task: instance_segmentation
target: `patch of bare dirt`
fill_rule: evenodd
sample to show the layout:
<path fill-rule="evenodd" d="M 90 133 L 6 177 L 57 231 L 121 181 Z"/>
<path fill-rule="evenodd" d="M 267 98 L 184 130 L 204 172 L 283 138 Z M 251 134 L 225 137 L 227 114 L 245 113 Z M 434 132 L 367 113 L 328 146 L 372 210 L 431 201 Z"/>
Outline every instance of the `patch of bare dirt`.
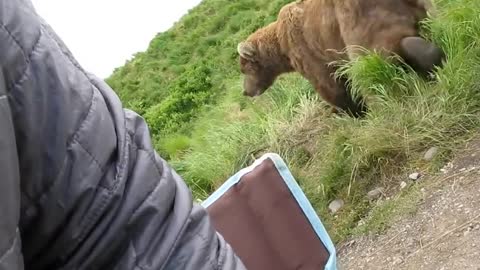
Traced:
<path fill-rule="evenodd" d="M 422 189 L 423 197 L 422 203 L 414 215 L 405 218 L 395 224 L 384 233 L 380 235 L 357 238 L 349 241 L 338 247 L 338 253 L 339 269 L 348 270 L 366 269 L 371 270 L 405 269 L 446 270 L 460 269 L 465 270 L 480 270 L 480 136 L 470 142 L 466 147 L 443 171 L 443 175 L 421 181 L 428 181 L 426 187 Z"/>

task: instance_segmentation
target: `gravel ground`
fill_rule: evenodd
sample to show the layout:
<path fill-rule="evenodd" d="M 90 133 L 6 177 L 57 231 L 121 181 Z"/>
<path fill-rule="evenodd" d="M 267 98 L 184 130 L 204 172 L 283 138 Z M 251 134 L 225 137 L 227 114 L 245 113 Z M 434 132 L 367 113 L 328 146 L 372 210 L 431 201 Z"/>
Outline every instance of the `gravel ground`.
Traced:
<path fill-rule="evenodd" d="M 429 181 L 426 188 L 422 190 L 424 198 L 416 213 L 396 223 L 381 235 L 352 239 L 338 247 L 339 269 L 349 270 L 364 269 L 372 270 L 379 269 L 405 269 L 448 270 L 452 269 L 475 270 L 480 270 L 480 137 L 468 143 L 465 150 L 460 153 L 443 171 L 443 176 L 421 180 Z"/>

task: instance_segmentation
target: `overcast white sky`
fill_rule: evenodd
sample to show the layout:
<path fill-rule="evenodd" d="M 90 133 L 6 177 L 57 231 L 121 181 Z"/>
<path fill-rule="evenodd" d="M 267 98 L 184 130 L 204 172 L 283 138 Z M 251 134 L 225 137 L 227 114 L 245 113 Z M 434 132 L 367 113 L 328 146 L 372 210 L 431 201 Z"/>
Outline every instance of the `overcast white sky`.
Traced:
<path fill-rule="evenodd" d="M 190 9 L 201 2 L 201 0 L 179 0 L 175 1 L 157 0 L 32 0 L 37 11 L 53 28 L 66 44 L 83 67 L 87 70 L 103 78 L 109 77 L 114 68 L 121 66 L 135 53 L 146 49 L 150 41 L 158 32 L 162 32 L 168 29 Z"/>

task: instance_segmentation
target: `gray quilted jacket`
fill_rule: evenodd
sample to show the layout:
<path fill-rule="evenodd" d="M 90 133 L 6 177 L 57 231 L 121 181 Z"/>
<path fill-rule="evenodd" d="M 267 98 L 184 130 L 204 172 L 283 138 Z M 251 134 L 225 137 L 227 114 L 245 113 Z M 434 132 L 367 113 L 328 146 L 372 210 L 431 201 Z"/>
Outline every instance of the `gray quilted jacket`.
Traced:
<path fill-rule="evenodd" d="M 184 182 L 153 150 L 147 125 L 143 119 L 133 112 L 125 109 L 113 91 L 102 81 L 82 69 L 56 34 L 36 13 L 28 0 L 0 0 L 0 270 L 115 269 L 155 270 L 160 269 L 190 269 L 194 270 L 213 269 L 245 269 L 230 247 L 213 228 L 205 210 L 192 202 L 191 194 Z"/>

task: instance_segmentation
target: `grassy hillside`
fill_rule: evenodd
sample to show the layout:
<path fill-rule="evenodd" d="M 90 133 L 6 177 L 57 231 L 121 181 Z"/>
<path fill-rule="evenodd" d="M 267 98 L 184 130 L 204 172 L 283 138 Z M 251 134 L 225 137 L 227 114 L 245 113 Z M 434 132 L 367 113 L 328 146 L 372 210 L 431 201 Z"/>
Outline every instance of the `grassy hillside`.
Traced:
<path fill-rule="evenodd" d="M 115 71 L 107 81 L 118 93 L 127 106 L 145 116 L 149 122 L 154 133 L 159 134 L 184 133 L 192 128 L 191 120 L 197 116 L 202 107 L 208 104 L 215 104 L 227 90 L 229 86 L 228 79 L 236 76 L 236 46 L 237 42 L 259 27 L 275 19 L 275 15 L 278 11 L 289 0 L 247 0 L 237 1 L 215 0 L 206 0 L 191 11 L 169 31 L 160 34 L 152 40 L 146 52 L 138 53 L 133 60 Z M 164 146 L 160 141 L 159 146 Z"/>
<path fill-rule="evenodd" d="M 115 71 L 107 81 L 119 94 L 125 105 L 143 115 L 150 125 L 157 149 L 185 179 L 198 199 L 203 199 L 231 175 L 264 152 L 277 152 L 285 159 L 334 238 L 338 242 L 353 233 L 384 228 L 396 200 L 387 201 L 373 211 L 363 226 L 357 227 L 358 221 L 367 217 L 375 204 L 366 199 L 366 192 L 375 187 L 397 187 L 407 173 L 413 170 L 426 172 L 435 170 L 456 145 L 478 126 L 480 58 L 480 0 L 436 0 L 440 12 L 434 20 L 425 22 L 425 36 L 435 41 L 446 50 L 448 61 L 445 67 L 437 73 L 436 82 L 425 82 L 412 73 L 400 69 L 374 54 L 344 65 L 341 72 L 349 74 L 356 91 L 369 98 L 370 114 L 361 120 L 330 115 L 323 102 L 303 78 L 295 74 L 284 76 L 262 97 L 252 100 L 241 95 L 241 78 L 237 65 L 236 44 L 258 28 L 274 20 L 278 11 L 288 0 L 204 0 L 170 30 L 155 37 L 146 52 L 138 53 L 134 59 Z M 327 211 L 328 203 L 337 197 L 345 200 L 345 207 L 334 216 Z M 421 159 L 423 152 L 432 146 L 440 147 L 441 151 L 434 161 L 426 162 Z M 415 192 L 398 195 L 409 203 L 415 203 Z"/>

